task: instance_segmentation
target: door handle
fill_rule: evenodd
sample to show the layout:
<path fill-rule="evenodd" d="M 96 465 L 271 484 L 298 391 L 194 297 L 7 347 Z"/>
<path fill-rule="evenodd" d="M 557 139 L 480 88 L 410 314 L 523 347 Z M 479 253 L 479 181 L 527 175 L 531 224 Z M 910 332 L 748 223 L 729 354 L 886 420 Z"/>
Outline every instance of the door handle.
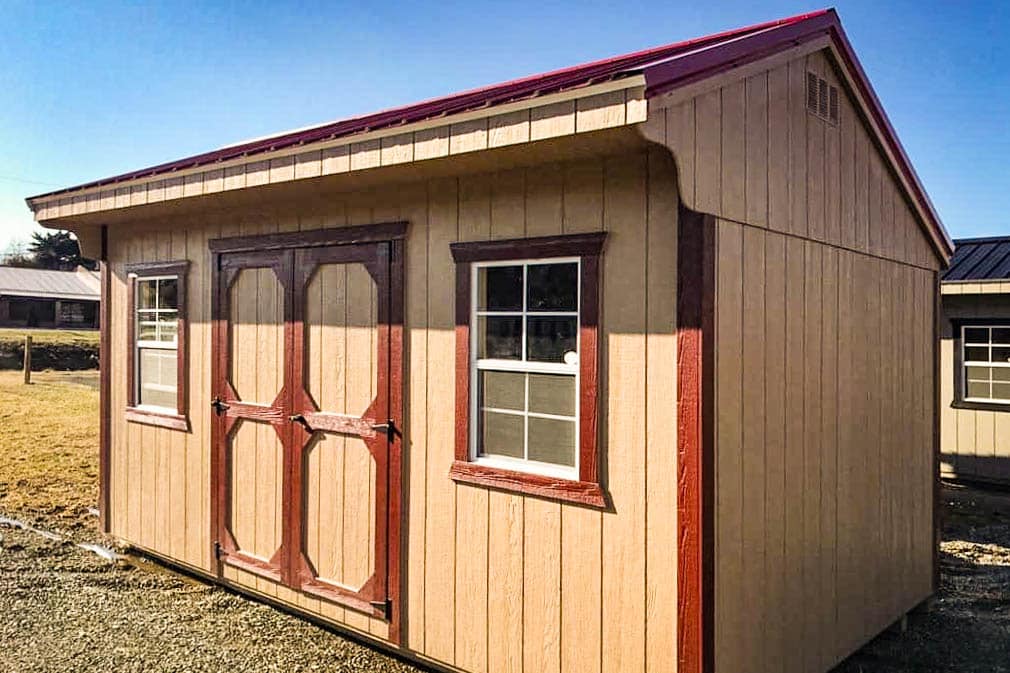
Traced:
<path fill-rule="evenodd" d="M 219 396 L 215 396 L 210 405 L 215 411 L 219 417 L 224 412 L 231 407 L 223 401 Z"/>

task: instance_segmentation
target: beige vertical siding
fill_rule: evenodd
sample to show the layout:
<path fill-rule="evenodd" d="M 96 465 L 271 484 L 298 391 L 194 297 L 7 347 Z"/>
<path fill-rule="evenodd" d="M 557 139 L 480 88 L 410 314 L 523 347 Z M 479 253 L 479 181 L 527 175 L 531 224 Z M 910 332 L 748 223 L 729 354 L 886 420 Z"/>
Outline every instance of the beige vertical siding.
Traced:
<path fill-rule="evenodd" d="M 685 205 L 724 219 L 790 234 L 803 238 L 925 268 L 935 268 L 939 261 L 907 201 L 833 68 L 823 50 L 707 92 L 664 109 L 651 109 L 646 133 L 671 149 L 676 161 Z M 808 113 L 805 107 L 805 74 L 813 71 L 840 89 L 840 123 L 833 126 Z"/>
<path fill-rule="evenodd" d="M 1004 320 L 1010 319 L 1010 294 L 947 294 L 949 286 L 945 285 L 942 305 L 941 336 L 940 350 L 941 354 L 941 401 L 941 473 L 947 476 L 1000 483 L 1010 483 L 1010 412 L 979 410 L 953 407 L 955 379 L 954 333 L 951 321 L 960 319 L 975 320 L 995 319 Z"/>
<path fill-rule="evenodd" d="M 315 202 L 261 207 L 255 212 L 214 211 L 199 217 L 140 223 L 111 231 L 112 290 L 111 331 L 114 362 L 126 358 L 124 263 L 181 257 L 190 259 L 191 434 L 126 423 L 121 418 L 127 384 L 123 367 L 113 368 L 112 523 L 114 534 L 200 570 L 212 571 L 209 515 L 210 260 L 206 239 L 404 219 L 412 226 L 406 243 L 407 451 L 404 479 L 408 486 L 405 539 L 406 575 L 403 598 L 407 621 L 403 644 L 414 653 L 443 664 L 474 671 L 558 672 L 667 671 L 676 664 L 676 543 L 674 399 L 669 383 L 676 380 L 675 302 L 677 193 L 673 161 L 665 150 L 658 150 L 432 180 L 350 194 L 322 194 Z M 460 240 L 482 240 L 602 230 L 610 231 L 603 264 L 602 456 L 612 509 L 605 512 L 462 485 L 449 480 L 454 434 L 454 272 L 448 244 Z M 225 579 L 374 636 L 384 638 L 386 625 L 229 568 Z"/>
<path fill-rule="evenodd" d="M 934 285 L 932 271 L 737 223 L 718 222 L 717 367 L 716 653 L 718 671 L 824 671 L 930 594 L 932 580 L 933 370 L 932 332 Z"/>
<path fill-rule="evenodd" d="M 731 83 L 654 114 L 648 136 L 664 139 L 676 158 L 685 202 L 717 216 L 716 389 L 716 668 L 719 673 L 826 670 L 931 593 L 932 505 L 934 407 L 933 322 L 937 258 L 843 88 L 839 125 L 830 125 L 805 111 L 805 75 L 810 70 L 837 86 L 839 80 L 823 51 Z"/>

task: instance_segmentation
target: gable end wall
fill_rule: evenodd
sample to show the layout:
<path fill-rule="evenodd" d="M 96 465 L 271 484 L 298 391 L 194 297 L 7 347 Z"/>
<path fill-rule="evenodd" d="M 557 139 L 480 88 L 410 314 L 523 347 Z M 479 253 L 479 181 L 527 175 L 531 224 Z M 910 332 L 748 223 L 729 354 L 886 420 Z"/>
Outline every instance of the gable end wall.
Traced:
<path fill-rule="evenodd" d="M 719 673 L 766 671 L 826 671 L 932 593 L 935 407 L 934 323 L 938 258 L 832 65 L 824 49 L 722 85 L 664 109 L 651 109 L 645 135 L 666 145 L 675 156 L 684 203 L 716 216 L 715 439 L 715 670 Z M 831 126 L 805 109 L 805 77 L 810 70 L 840 89 L 840 124 Z"/>

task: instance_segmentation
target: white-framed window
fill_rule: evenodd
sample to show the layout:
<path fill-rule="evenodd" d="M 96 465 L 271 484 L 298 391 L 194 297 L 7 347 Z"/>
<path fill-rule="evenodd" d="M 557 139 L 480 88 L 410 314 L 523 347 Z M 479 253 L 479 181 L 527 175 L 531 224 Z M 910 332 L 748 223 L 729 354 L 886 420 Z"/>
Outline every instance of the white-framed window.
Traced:
<path fill-rule="evenodd" d="M 993 403 L 1010 405 L 1010 326 L 964 325 L 961 329 L 963 380 L 963 396 L 966 401 Z"/>
<path fill-rule="evenodd" d="M 471 268 L 470 374 L 471 414 L 470 460 L 479 464 L 576 480 L 579 474 L 580 298 L 580 257 L 475 262 Z"/>
<path fill-rule="evenodd" d="M 135 319 L 135 398 L 137 407 L 177 412 L 178 394 L 179 296 L 179 277 L 175 275 L 134 277 Z"/>

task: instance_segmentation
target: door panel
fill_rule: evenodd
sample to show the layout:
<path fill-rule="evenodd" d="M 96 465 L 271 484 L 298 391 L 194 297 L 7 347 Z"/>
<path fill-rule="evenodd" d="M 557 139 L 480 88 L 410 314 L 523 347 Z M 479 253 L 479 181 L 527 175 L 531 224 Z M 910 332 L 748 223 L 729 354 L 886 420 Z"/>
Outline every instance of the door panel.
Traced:
<path fill-rule="evenodd" d="M 221 560 L 279 582 L 289 574 L 283 522 L 288 514 L 284 475 L 290 470 L 290 396 L 285 383 L 290 360 L 285 347 L 286 323 L 290 315 L 291 251 L 267 251 L 221 256 L 217 260 L 213 312 L 213 401 L 217 414 L 212 430 L 213 456 L 212 486 L 215 499 L 215 535 Z"/>
<path fill-rule="evenodd" d="M 302 463 L 294 469 L 300 475 L 304 515 L 295 522 L 300 528 L 292 539 L 300 548 L 299 582 L 302 589 L 378 616 L 386 613 L 387 561 L 389 435 L 375 427 L 389 422 L 389 279 L 387 243 L 317 248 L 296 251 L 296 292 L 302 298 L 295 308 L 295 342 L 303 345 L 303 366 L 295 369 L 292 382 L 294 413 L 303 420 L 294 430 L 294 441 L 305 449 L 294 458 Z"/>
<path fill-rule="evenodd" d="M 229 319 L 231 331 L 229 379 L 239 399 L 256 404 L 271 404 L 284 385 L 284 288 L 272 269 L 248 268 L 239 271 L 229 291 L 231 308 Z"/>
<path fill-rule="evenodd" d="M 402 260 L 397 241 L 216 254 L 213 393 L 217 415 L 213 430 L 214 527 L 221 563 L 237 566 L 296 589 L 379 618 L 392 619 L 399 575 L 400 441 L 396 430 L 402 397 L 395 391 L 396 415 L 391 404 L 391 389 L 402 381 L 402 302 L 393 300 L 394 285 L 402 294 Z M 392 624 L 391 639 L 400 631 Z"/>
<path fill-rule="evenodd" d="M 374 532 L 375 504 L 374 497 L 375 465 L 367 446 L 362 439 L 333 433 L 315 432 L 306 450 L 305 467 L 306 497 L 305 520 L 305 555 L 317 580 L 357 592 L 362 588 L 372 575 L 374 567 Z M 329 531 L 329 535 L 320 535 L 318 531 Z"/>
<path fill-rule="evenodd" d="M 282 443 L 270 424 L 242 419 L 234 424 L 229 443 L 229 455 L 231 466 L 230 484 L 229 523 L 237 551 L 266 562 L 276 555 L 282 544 L 282 498 L 284 453 Z"/>

